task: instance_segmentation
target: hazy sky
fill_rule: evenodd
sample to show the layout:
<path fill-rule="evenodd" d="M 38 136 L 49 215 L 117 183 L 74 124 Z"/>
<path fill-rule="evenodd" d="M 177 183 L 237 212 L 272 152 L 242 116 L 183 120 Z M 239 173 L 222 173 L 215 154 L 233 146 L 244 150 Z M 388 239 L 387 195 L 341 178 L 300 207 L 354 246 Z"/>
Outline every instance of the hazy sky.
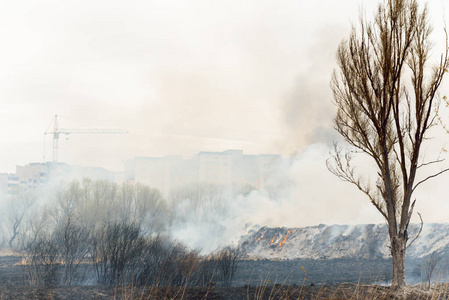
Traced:
<path fill-rule="evenodd" d="M 333 109 L 329 89 L 329 78 L 333 67 L 335 50 L 339 41 L 348 34 L 350 21 L 356 19 L 361 1 L 282 1 L 195 1 L 5 1 L 0 4 L 0 36 L 3 42 L 0 48 L 0 116 L 3 125 L 0 129 L 1 142 L 0 171 L 15 171 L 15 165 L 43 161 L 43 135 L 56 113 L 60 116 L 60 127 L 70 128 L 120 127 L 129 130 L 129 135 L 71 135 L 68 140 L 60 139 L 60 161 L 85 165 L 95 164 L 116 170 L 123 169 L 123 161 L 138 156 L 155 156 L 167 154 L 192 155 L 201 150 L 222 151 L 232 147 L 242 149 L 247 153 L 275 153 L 290 154 L 302 149 L 317 134 L 328 134 Z M 46 138 L 46 157 L 51 160 L 51 137 Z"/>
<path fill-rule="evenodd" d="M 330 142 L 338 138 L 331 128 L 331 121 L 334 111 L 329 85 L 330 76 L 335 64 L 335 53 L 338 43 L 349 34 L 350 24 L 357 21 L 359 8 L 363 6 L 370 17 L 376 0 L 323 0 L 317 1 L 295 0 L 276 1 L 258 0 L 149 1 L 81 0 L 73 1 L 20 0 L 0 2 L 0 120 L 0 172 L 15 172 L 15 165 L 43 161 L 44 135 L 55 114 L 59 115 L 60 128 L 124 128 L 130 132 L 126 135 L 70 135 L 68 140 L 60 138 L 59 160 L 72 164 L 101 166 L 118 171 L 123 170 L 123 162 L 136 156 L 160 156 L 168 154 L 178 154 L 188 157 L 200 151 L 223 151 L 230 148 L 241 149 L 250 154 L 273 153 L 288 155 L 305 152 L 310 145 Z M 436 27 L 433 38 L 442 40 L 442 18 L 449 15 L 444 9 L 445 0 L 431 0 L 431 15 Z M 319 145 L 320 156 L 311 156 L 312 161 L 302 160 L 316 177 L 307 176 L 307 180 L 318 181 L 328 150 Z M 51 137 L 46 136 L 46 159 L 51 160 Z"/>

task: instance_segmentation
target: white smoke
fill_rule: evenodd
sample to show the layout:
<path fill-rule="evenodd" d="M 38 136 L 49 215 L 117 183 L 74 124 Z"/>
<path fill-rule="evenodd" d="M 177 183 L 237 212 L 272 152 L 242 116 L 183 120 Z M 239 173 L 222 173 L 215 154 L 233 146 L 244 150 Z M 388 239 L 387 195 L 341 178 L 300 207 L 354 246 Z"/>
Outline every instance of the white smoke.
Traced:
<path fill-rule="evenodd" d="M 255 190 L 246 195 L 242 194 L 231 197 L 226 197 L 225 202 L 221 209 L 211 210 L 209 215 L 200 214 L 198 210 L 188 209 L 192 204 L 188 198 L 176 207 L 176 211 L 183 219 L 176 219 L 172 228 L 172 235 L 193 248 L 199 248 L 205 253 L 236 242 L 242 235 L 247 233 L 251 226 L 296 227 L 315 225 L 320 223 L 335 224 L 382 223 L 382 219 L 373 206 L 363 196 L 357 189 L 346 183 L 342 182 L 327 170 L 325 162 L 329 156 L 330 148 L 323 143 L 309 145 L 301 154 L 286 161 L 280 165 L 272 175 L 272 180 L 279 180 L 287 184 L 278 184 L 278 190 L 269 192 L 265 191 Z"/>

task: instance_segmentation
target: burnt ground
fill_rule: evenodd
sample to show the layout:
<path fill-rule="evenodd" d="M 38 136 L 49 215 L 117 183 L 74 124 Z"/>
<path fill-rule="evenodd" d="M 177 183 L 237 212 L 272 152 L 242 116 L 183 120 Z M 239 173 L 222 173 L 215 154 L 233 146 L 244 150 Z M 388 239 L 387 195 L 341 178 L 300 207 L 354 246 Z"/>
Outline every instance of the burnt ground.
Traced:
<path fill-rule="evenodd" d="M 392 264 L 391 260 L 366 260 L 344 259 L 334 259 L 330 260 L 297 260 L 275 261 L 266 260 L 252 261 L 241 261 L 239 267 L 239 271 L 234 282 L 238 287 L 246 284 L 257 285 L 261 283 L 261 281 L 268 280 L 272 282 L 290 284 L 305 285 L 303 283 L 319 285 L 330 285 L 348 282 L 368 284 L 378 282 L 384 282 L 391 279 L 391 268 Z"/>
<path fill-rule="evenodd" d="M 74 286 L 57 287 L 53 288 L 49 287 L 44 288 L 25 286 L 10 286 L 2 287 L 0 291 L 0 299 L 28 299 L 127 299 L 158 299 L 203 299 L 222 300 L 268 299 L 272 300 L 301 299 L 341 300 L 346 299 L 411 299 L 415 300 L 422 299 L 449 299 L 449 285 L 439 285 L 429 290 L 420 286 L 412 286 L 400 291 L 393 291 L 386 286 L 346 284 L 318 286 L 284 286 L 268 285 L 256 287 L 251 286 L 243 287 L 234 287 L 227 289 L 218 287 L 204 288 L 191 287 L 186 289 L 182 288 L 162 288 L 154 289 L 130 287 Z"/>
<path fill-rule="evenodd" d="M 263 260 L 257 261 L 240 261 L 239 268 L 233 287 L 228 289 L 217 286 L 211 286 L 207 288 L 192 287 L 153 288 L 127 287 L 123 286 L 113 287 L 89 285 L 46 287 L 33 287 L 25 284 L 25 267 L 17 265 L 21 258 L 14 256 L 2 256 L 0 260 L 0 299 L 237 299 L 322 299 L 327 297 L 333 299 L 347 299 L 356 293 L 360 295 L 366 295 L 368 299 L 375 293 L 388 294 L 390 289 L 375 284 L 389 278 L 389 271 L 391 267 L 391 261 L 385 260 L 308 260 L 274 261 Z"/>

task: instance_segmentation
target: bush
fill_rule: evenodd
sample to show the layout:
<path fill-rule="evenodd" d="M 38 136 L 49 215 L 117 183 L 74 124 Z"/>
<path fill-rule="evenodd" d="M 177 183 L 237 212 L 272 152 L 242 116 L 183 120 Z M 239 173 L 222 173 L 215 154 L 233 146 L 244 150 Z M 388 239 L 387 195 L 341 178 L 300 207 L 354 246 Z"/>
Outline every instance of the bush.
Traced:
<path fill-rule="evenodd" d="M 102 227 L 95 232 L 91 239 L 91 258 L 96 274 L 98 284 L 112 285 L 123 282 L 128 283 L 132 278 L 136 264 L 143 250 L 144 244 L 144 239 L 140 237 L 140 230 L 135 224 L 117 223 L 109 224 Z"/>
<path fill-rule="evenodd" d="M 56 284 L 56 273 L 58 265 L 57 258 L 58 260 L 58 249 L 53 237 L 48 237 L 41 235 L 36 238 L 37 239 L 26 241 L 23 256 L 23 262 L 26 266 L 26 271 L 25 276 L 28 284 L 33 285 L 37 285 L 52 286 Z"/>
<path fill-rule="evenodd" d="M 240 257 L 240 252 L 235 248 L 230 247 L 226 247 L 219 252 L 216 256 L 217 264 L 217 268 L 221 277 L 223 284 L 227 288 L 231 286 L 237 271 L 238 265 L 238 260 Z"/>
<path fill-rule="evenodd" d="M 182 244 L 158 233 L 165 232 L 170 224 L 170 209 L 158 190 L 141 185 L 117 184 L 105 181 L 94 181 L 86 179 L 81 182 L 74 181 L 55 194 L 55 200 L 51 205 L 39 207 L 26 224 L 21 245 L 23 260 L 27 267 L 26 278 L 31 285 L 50 285 L 57 284 L 66 285 L 86 283 L 83 275 L 88 274 L 92 280 L 101 285 L 111 285 L 134 284 L 144 286 L 176 286 L 199 285 L 204 286 L 212 282 L 218 269 L 224 286 L 230 286 L 235 272 L 236 262 L 235 250 L 225 249 L 216 257 L 202 259 L 197 251 L 192 251 Z M 200 210 L 206 217 L 214 209 L 221 209 L 223 204 L 221 191 L 215 187 L 205 185 L 198 187 L 199 195 L 193 207 Z"/>
<path fill-rule="evenodd" d="M 86 241 L 89 241 L 90 233 L 88 229 L 73 222 L 71 218 L 69 217 L 57 228 L 54 234 L 54 239 L 58 248 L 58 252 L 61 264 L 63 265 L 62 275 L 60 277 L 60 283 L 64 285 L 71 285 L 78 276 L 79 267 L 88 254 L 89 249 Z"/>

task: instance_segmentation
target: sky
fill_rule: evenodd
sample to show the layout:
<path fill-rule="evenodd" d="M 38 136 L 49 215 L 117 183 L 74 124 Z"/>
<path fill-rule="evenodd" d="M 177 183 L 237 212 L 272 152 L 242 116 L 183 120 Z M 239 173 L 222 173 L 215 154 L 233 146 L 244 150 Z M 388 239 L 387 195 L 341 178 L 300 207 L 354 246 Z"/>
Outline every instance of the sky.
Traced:
<path fill-rule="evenodd" d="M 348 36 L 352 23 L 356 23 L 361 8 L 371 17 L 376 1 L 371 0 L 269 1 L 265 0 L 165 1 L 134 0 L 130 1 L 102 0 L 52 1 L 17 0 L 0 3 L 0 90 L 0 172 L 14 172 L 17 165 L 51 160 L 52 138 L 43 132 L 50 131 L 54 115 L 58 115 L 60 128 L 124 128 L 129 134 L 75 135 L 59 138 L 59 160 L 70 164 L 99 166 L 115 171 L 123 171 L 123 162 L 138 156 L 181 155 L 188 158 L 200 151 L 223 151 L 227 149 L 241 149 L 248 154 L 277 153 L 287 156 L 296 155 L 300 157 L 291 172 L 302 188 L 298 193 L 311 196 L 310 209 L 319 204 L 327 207 L 328 212 L 321 217 L 298 223 L 309 224 L 325 221 L 341 223 L 352 214 L 358 215 L 353 222 L 382 221 L 367 201 L 361 202 L 359 193 L 326 172 L 325 164 L 332 141 L 340 139 L 332 127 L 332 118 L 335 112 L 329 82 L 336 64 L 335 51 L 340 41 Z M 443 39 L 443 17 L 449 19 L 444 0 L 431 0 L 430 10 L 437 47 Z M 439 207 L 449 208 L 444 202 L 446 176 L 417 196 L 434 199 Z M 440 212 L 432 212 L 423 204 L 422 211 L 428 209 L 429 221 L 443 221 L 448 217 Z M 356 202 L 351 211 L 343 208 Z M 324 177 L 327 189 L 322 191 Z"/>

